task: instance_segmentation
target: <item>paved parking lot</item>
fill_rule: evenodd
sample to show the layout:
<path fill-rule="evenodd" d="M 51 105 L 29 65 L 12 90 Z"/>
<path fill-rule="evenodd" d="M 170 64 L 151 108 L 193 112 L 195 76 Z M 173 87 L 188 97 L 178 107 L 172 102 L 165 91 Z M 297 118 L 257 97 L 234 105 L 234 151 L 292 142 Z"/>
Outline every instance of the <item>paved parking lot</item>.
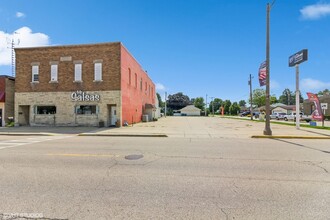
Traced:
<path fill-rule="evenodd" d="M 116 129 L 101 128 L 83 129 L 84 133 L 98 134 L 102 133 L 133 134 L 149 134 L 165 133 L 168 137 L 153 137 L 77 136 L 77 132 L 69 132 L 62 128 L 51 128 L 57 135 L 50 136 L 0 136 L 0 171 L 1 175 L 0 184 L 0 213 L 30 213 L 42 213 L 46 219 L 233 219 L 327 219 L 330 215 L 330 149 L 329 140 L 277 139 L 254 139 L 250 136 L 263 133 L 264 123 L 218 118 L 190 117 L 168 117 L 155 122 L 138 124 L 133 126 Z M 294 127 L 279 125 L 272 125 L 273 132 L 278 134 L 289 133 L 327 136 L 327 131 L 305 129 L 297 131 Z M 33 128 L 36 135 L 42 130 Z M 26 132 L 28 128 L 20 128 L 22 132 Z"/>

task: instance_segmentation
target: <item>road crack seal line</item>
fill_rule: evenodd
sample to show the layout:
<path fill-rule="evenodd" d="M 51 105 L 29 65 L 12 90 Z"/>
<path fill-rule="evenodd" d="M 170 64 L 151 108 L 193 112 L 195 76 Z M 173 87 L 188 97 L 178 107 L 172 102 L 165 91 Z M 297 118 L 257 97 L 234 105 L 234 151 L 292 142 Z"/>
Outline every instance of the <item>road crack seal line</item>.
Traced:
<path fill-rule="evenodd" d="M 325 168 L 319 165 L 320 164 L 322 164 L 322 162 L 317 163 L 319 164 L 309 161 L 302 161 L 301 163 L 316 167 L 320 168 L 321 169 L 326 173 L 329 174 L 329 171 Z"/>
<path fill-rule="evenodd" d="M 224 211 L 224 208 L 220 208 L 221 211 L 224 215 L 225 213 L 226 219 L 226 220 L 230 219 L 229 218 L 228 214 Z"/>

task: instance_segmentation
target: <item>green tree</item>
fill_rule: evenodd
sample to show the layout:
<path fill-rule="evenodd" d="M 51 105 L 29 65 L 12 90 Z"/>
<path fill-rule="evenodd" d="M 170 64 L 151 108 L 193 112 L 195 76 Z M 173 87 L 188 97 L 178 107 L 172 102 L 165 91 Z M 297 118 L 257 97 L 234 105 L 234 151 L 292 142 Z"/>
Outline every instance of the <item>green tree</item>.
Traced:
<path fill-rule="evenodd" d="M 224 110 L 224 114 L 230 114 L 230 110 L 229 110 L 231 105 L 231 101 L 229 100 L 225 100 L 223 103 Z"/>
<path fill-rule="evenodd" d="M 202 97 L 198 97 L 192 100 L 194 100 L 194 106 L 202 110 L 206 109 L 205 108 L 204 98 Z"/>
<path fill-rule="evenodd" d="M 254 91 L 253 89 L 252 100 L 252 104 L 257 106 L 260 107 L 265 105 L 266 91 L 263 89 L 255 89 Z"/>
<path fill-rule="evenodd" d="M 276 95 L 271 95 L 270 98 L 270 104 L 273 104 L 278 103 L 278 99 L 277 99 Z"/>
<path fill-rule="evenodd" d="M 231 115 L 237 115 L 239 113 L 240 109 L 240 107 L 237 102 L 235 102 L 230 106 L 229 111 Z"/>
<path fill-rule="evenodd" d="M 290 89 L 286 88 L 282 93 L 282 94 L 279 98 L 278 102 L 283 104 L 290 105 L 295 105 L 296 101 L 296 96 L 294 91 L 290 91 Z M 303 103 L 304 100 L 301 94 L 302 93 L 299 93 L 299 97 L 300 103 Z"/>
<path fill-rule="evenodd" d="M 240 100 L 239 102 L 239 106 L 244 107 L 242 106 L 246 106 L 246 101 L 244 100 Z"/>
<path fill-rule="evenodd" d="M 325 90 L 318 92 L 318 96 L 329 95 L 330 95 L 330 93 L 329 89 L 325 89 Z"/>
<path fill-rule="evenodd" d="M 161 95 L 158 93 L 156 93 L 158 99 L 159 105 L 159 107 L 163 108 L 164 106 L 165 108 L 165 104 L 162 100 Z"/>
<path fill-rule="evenodd" d="M 214 112 L 218 111 L 216 110 L 220 110 L 220 108 L 223 104 L 223 100 L 219 98 L 215 98 L 214 100 L 210 102 L 209 107 L 209 108 L 212 113 L 213 108 L 212 110 L 212 105 L 214 109 Z"/>

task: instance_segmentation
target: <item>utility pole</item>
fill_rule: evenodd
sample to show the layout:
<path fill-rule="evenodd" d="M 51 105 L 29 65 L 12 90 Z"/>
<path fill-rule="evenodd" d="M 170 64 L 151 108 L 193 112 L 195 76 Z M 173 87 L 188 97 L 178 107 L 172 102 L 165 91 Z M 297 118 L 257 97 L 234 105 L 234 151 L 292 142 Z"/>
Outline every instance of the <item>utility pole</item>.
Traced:
<path fill-rule="evenodd" d="M 205 111 L 205 116 L 207 116 L 207 95 L 206 93 L 206 98 Z"/>
<path fill-rule="evenodd" d="M 165 92 L 165 117 L 166 119 L 167 111 L 167 92 Z"/>
<path fill-rule="evenodd" d="M 266 103 L 265 107 L 266 111 L 266 116 L 265 114 L 266 119 L 265 126 L 264 135 L 272 135 L 272 131 L 270 127 L 270 12 L 271 8 L 274 4 L 276 0 L 274 0 L 272 4 L 267 3 L 267 7 L 266 12 L 267 10 L 266 17 Z"/>
<path fill-rule="evenodd" d="M 250 93 L 250 106 L 251 120 L 253 120 L 253 115 L 252 100 L 252 76 L 251 73 L 249 79 Z"/>

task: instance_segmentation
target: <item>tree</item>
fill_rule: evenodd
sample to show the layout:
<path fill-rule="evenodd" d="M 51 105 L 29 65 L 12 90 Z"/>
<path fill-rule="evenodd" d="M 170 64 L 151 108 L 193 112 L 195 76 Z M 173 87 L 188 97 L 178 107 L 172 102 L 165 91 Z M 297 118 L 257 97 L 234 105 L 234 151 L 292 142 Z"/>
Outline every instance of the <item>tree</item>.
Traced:
<path fill-rule="evenodd" d="M 164 102 L 163 102 L 160 94 L 158 93 L 156 93 L 158 99 L 159 105 L 159 107 L 163 108 L 165 106 Z"/>
<path fill-rule="evenodd" d="M 223 102 L 224 112 L 225 114 L 229 114 L 230 113 L 230 109 L 229 111 L 231 105 L 231 101 L 230 100 L 226 100 Z"/>
<path fill-rule="evenodd" d="M 290 105 L 295 105 L 296 101 L 296 100 L 295 96 L 296 98 L 295 92 L 291 91 L 289 90 L 291 89 L 286 88 L 282 93 L 282 95 L 280 96 L 278 101 L 283 104 Z M 302 93 L 299 93 L 299 97 L 300 103 L 303 103 L 304 100 L 301 94 Z"/>
<path fill-rule="evenodd" d="M 202 110 L 206 109 L 203 107 L 205 106 L 204 99 L 203 97 L 198 97 L 194 99 L 194 106 Z"/>
<path fill-rule="evenodd" d="M 215 111 L 220 110 L 220 108 L 223 104 L 223 100 L 219 98 L 215 98 L 212 102 L 211 100 L 209 107 L 212 112 L 213 109 L 211 108 L 214 108 L 214 112 L 217 112 Z"/>
<path fill-rule="evenodd" d="M 229 111 L 231 115 L 237 115 L 240 110 L 240 107 L 237 102 L 235 102 L 230 106 Z"/>
<path fill-rule="evenodd" d="M 276 95 L 271 95 L 270 98 L 270 104 L 273 104 L 278 103 L 278 99 L 277 99 Z"/>
<path fill-rule="evenodd" d="M 246 101 L 244 100 L 240 100 L 239 103 L 240 108 L 241 107 L 246 106 Z"/>
<path fill-rule="evenodd" d="M 167 105 L 170 109 L 174 110 L 178 110 L 183 108 L 191 104 L 190 99 L 187 95 L 185 95 L 181 92 L 171 95 L 168 96 Z"/>
<path fill-rule="evenodd" d="M 279 102 L 283 104 L 289 105 L 293 105 L 295 98 L 295 94 L 291 91 L 289 90 L 291 89 L 286 88 L 282 93 L 282 94 L 279 98 Z"/>
<path fill-rule="evenodd" d="M 257 106 L 260 107 L 265 105 L 266 97 L 266 91 L 263 89 L 257 89 L 253 90 L 252 100 L 252 104 Z"/>
<path fill-rule="evenodd" d="M 330 95 L 330 93 L 329 89 L 325 89 L 325 90 L 318 92 L 318 96 L 329 95 Z"/>

